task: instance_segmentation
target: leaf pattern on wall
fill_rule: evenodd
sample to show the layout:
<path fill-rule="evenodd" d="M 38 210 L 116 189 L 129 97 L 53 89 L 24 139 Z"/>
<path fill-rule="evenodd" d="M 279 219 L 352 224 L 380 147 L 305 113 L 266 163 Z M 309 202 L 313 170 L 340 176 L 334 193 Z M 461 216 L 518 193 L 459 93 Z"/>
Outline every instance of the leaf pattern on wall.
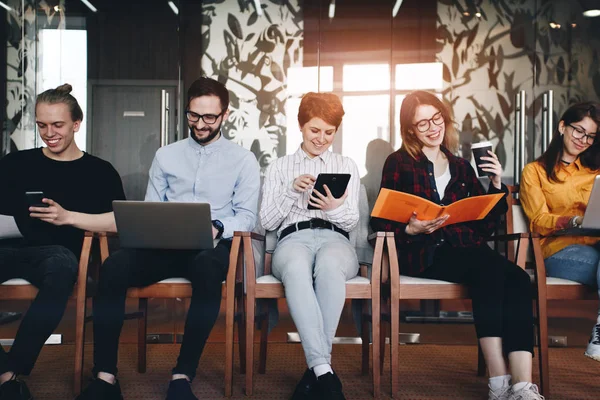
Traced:
<path fill-rule="evenodd" d="M 493 0 L 476 3 L 482 17 L 476 17 L 472 11 L 467 17 L 463 12 L 475 9 L 473 0 L 438 0 L 437 36 L 438 46 L 437 60 L 443 64 L 444 100 L 452 106 L 456 121 L 460 122 L 460 155 L 470 160 L 470 143 L 491 139 L 507 175 L 513 175 L 515 95 L 521 90 L 527 90 L 527 151 L 531 153 L 535 139 L 536 154 L 527 154 L 529 162 L 540 153 L 540 136 L 532 137 L 531 132 L 541 132 L 540 113 L 543 93 L 550 89 L 554 90 L 554 122 L 570 104 L 584 100 L 597 100 L 600 96 L 600 42 L 590 20 L 586 20 L 571 2 L 552 0 L 540 3 L 534 0 Z M 548 21 L 564 21 L 562 29 L 549 29 Z M 570 26 L 573 21 L 577 27 Z"/>
<path fill-rule="evenodd" d="M 231 99 L 230 116 L 224 125 L 224 133 L 226 137 L 251 150 L 256 156 L 263 169 L 279 156 L 285 155 L 286 116 L 285 107 L 288 96 L 286 92 L 286 80 L 287 72 L 290 67 L 302 66 L 303 19 L 300 0 L 272 0 L 261 5 L 262 16 L 256 11 L 254 3 L 240 0 L 237 5 L 229 1 L 218 4 L 203 5 L 203 26 L 202 47 L 204 51 L 201 62 L 203 75 L 216 77 L 228 87 Z"/>
<path fill-rule="evenodd" d="M 6 46 L 7 60 L 7 82 L 6 105 L 7 120 L 5 128 L 1 134 L 11 136 L 10 148 L 5 150 L 16 149 L 20 150 L 35 147 L 35 122 L 34 107 L 36 92 L 36 68 L 38 64 L 36 52 L 37 32 L 53 23 L 54 18 L 59 22 L 52 25 L 59 28 L 64 28 L 64 0 L 59 0 L 60 11 L 57 12 L 43 0 L 10 0 L 6 3 L 13 11 L 7 13 L 8 31 L 8 38 Z M 1 143 L 5 143 L 3 137 Z"/>

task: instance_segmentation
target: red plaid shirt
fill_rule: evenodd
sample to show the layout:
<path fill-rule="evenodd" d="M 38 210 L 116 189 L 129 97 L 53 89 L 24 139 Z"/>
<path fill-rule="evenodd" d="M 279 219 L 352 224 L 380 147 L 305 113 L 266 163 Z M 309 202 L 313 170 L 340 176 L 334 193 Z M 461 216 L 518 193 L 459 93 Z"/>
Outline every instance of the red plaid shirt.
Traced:
<path fill-rule="evenodd" d="M 436 188 L 433 163 L 429 161 L 425 155 L 421 155 L 414 159 L 403 149 L 394 152 L 387 158 L 383 170 L 381 187 L 413 194 L 437 203 L 447 205 L 464 198 L 486 194 L 473 169 L 467 160 L 455 156 L 442 146 L 442 150 L 448 159 L 451 177 L 441 201 Z M 436 248 L 444 244 L 456 247 L 475 247 L 484 244 L 493 233 L 501 215 L 507 211 L 507 203 L 505 199 L 497 203 L 484 220 L 445 226 L 429 234 L 409 235 L 405 232 L 406 224 L 378 218 L 371 218 L 371 226 L 376 231 L 394 231 L 400 266 L 401 274 L 414 276 L 420 274 L 432 263 Z M 499 191 L 490 183 L 488 193 L 509 193 L 505 185 Z"/>

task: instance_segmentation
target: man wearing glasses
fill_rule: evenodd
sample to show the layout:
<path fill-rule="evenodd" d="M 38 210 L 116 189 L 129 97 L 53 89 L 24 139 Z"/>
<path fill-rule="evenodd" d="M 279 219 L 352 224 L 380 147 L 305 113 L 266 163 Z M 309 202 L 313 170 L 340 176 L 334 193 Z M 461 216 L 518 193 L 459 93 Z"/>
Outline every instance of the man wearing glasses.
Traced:
<path fill-rule="evenodd" d="M 172 379 L 168 387 L 167 400 L 195 400 L 190 384 L 194 377 L 205 344 L 219 313 L 221 298 L 221 285 L 227 273 L 233 231 L 251 231 L 256 223 L 260 180 L 259 167 L 255 156 L 249 151 L 223 137 L 221 127 L 228 116 L 229 93 L 224 85 L 210 78 L 199 78 L 189 87 L 186 114 L 189 130 L 189 137 L 158 150 L 151 167 L 145 201 L 201 202 L 210 204 L 213 221 L 213 239 L 220 239 L 214 249 L 198 251 L 182 250 L 122 249 L 114 253 L 106 260 L 101 269 L 98 291 L 94 304 L 94 374 L 96 378 L 77 399 L 123 400 L 116 376 L 118 344 L 125 313 L 126 290 L 131 287 L 143 287 L 171 277 L 184 277 L 191 281 L 193 294 L 185 325 L 183 339 L 176 365 L 172 371 Z"/>

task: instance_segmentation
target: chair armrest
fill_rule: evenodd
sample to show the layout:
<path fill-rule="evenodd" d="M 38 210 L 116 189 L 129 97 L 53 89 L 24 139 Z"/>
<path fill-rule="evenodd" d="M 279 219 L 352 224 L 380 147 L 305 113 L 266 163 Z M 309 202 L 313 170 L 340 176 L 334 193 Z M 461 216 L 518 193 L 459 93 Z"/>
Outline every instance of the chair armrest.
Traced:
<path fill-rule="evenodd" d="M 265 241 L 265 236 L 255 232 L 239 231 L 234 231 L 234 237 L 249 237 L 254 240 L 263 241 Z"/>

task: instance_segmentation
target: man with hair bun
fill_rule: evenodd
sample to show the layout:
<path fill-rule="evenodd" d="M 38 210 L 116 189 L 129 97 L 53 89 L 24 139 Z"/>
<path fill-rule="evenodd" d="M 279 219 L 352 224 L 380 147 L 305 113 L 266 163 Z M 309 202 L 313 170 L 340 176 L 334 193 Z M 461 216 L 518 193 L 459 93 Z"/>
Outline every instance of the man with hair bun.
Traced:
<path fill-rule="evenodd" d="M 350 242 L 348 233 L 357 225 L 359 218 L 358 206 L 360 185 L 360 178 L 357 166 L 350 158 L 328 151 L 344 115 L 343 107 L 338 97 L 332 94 L 310 92 L 303 97 L 299 109 L 298 120 L 303 139 L 301 146 L 295 153 L 278 159 L 267 168 L 265 179 L 260 216 L 263 227 L 268 230 L 277 230 L 278 242 L 272 258 L 272 274 L 283 282 L 289 309 L 300 336 L 308 367 L 292 395 L 292 400 L 313 399 L 344 400 L 341 382 L 331 367 L 332 344 L 344 305 L 346 281 L 357 275 L 359 266 L 354 247 Z M 313 189 L 318 173 L 347 173 L 351 175 L 347 190 L 341 197 L 335 198 L 325 184 L 323 193 Z M 309 204 L 317 209 L 308 209 Z"/>
<path fill-rule="evenodd" d="M 17 379 L 19 375 L 29 375 L 45 342 L 60 322 L 77 277 L 78 261 L 83 241 L 84 231 L 116 231 L 111 201 L 125 198 L 120 176 L 110 163 L 93 156 L 79 149 L 74 139 L 83 119 L 83 113 L 77 101 L 71 94 L 72 86 L 65 84 L 37 95 L 35 113 L 38 132 L 45 147 L 10 153 L 0 160 L 0 214 L 13 216 L 24 238 L 18 243 L 0 242 L 0 283 L 15 278 L 24 278 L 40 290 L 19 326 L 14 343 L 8 353 L 0 347 L 0 400 L 31 400 L 31 395 L 24 382 Z M 43 192 L 43 207 L 28 204 L 25 192 Z"/>

